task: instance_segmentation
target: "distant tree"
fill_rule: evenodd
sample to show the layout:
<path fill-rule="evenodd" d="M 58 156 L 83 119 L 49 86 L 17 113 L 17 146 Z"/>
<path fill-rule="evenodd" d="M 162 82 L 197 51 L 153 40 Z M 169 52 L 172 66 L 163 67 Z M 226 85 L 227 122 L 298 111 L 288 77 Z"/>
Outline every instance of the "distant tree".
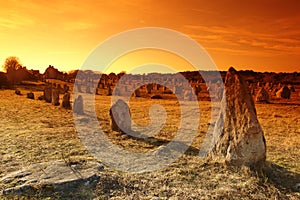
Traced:
<path fill-rule="evenodd" d="M 20 62 L 19 58 L 12 56 L 7 58 L 6 58 L 3 68 L 5 69 L 7 73 L 14 72 L 21 68 L 22 66 Z"/>
<path fill-rule="evenodd" d="M 7 58 L 6 58 L 5 62 L 3 66 L 3 67 L 6 71 L 7 72 L 7 76 L 8 80 L 11 85 L 14 85 L 18 77 L 17 76 L 17 71 L 22 68 L 21 62 L 20 62 L 19 58 L 12 56 Z"/>

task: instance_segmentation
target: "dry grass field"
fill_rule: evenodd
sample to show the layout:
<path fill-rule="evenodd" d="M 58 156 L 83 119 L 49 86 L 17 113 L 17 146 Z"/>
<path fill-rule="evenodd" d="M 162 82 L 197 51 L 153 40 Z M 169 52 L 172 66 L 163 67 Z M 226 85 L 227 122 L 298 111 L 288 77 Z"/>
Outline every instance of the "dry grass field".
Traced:
<path fill-rule="evenodd" d="M 300 180 L 300 98 L 293 94 L 293 99 L 288 101 L 275 100 L 270 104 L 256 104 L 258 117 L 265 134 L 267 145 L 267 165 L 263 171 L 253 172 L 246 168 L 241 169 L 230 167 L 217 163 L 209 162 L 198 156 L 199 150 L 210 123 L 210 117 L 211 105 L 209 101 L 199 101 L 201 117 L 197 134 L 189 150 L 175 162 L 164 168 L 157 171 L 138 174 L 119 172 L 107 167 L 101 174 L 101 178 L 95 191 L 75 191 L 71 196 L 58 194 L 54 194 L 46 199 L 62 199 L 66 198 L 77 199 L 206 199 L 300 199 L 300 194 L 295 187 Z M 61 159 L 67 162 L 76 162 L 94 159 L 82 144 L 76 132 L 72 111 L 51 105 L 43 101 L 26 99 L 26 95 L 19 96 L 15 95 L 13 90 L 0 90 L 0 178 L 10 172 L 35 163 Z M 96 95 L 96 112 L 102 129 L 113 143 L 129 151 L 138 152 L 150 151 L 171 140 L 176 133 L 180 120 L 180 108 L 177 100 L 158 100 L 142 98 L 131 98 L 130 105 L 133 120 L 140 125 L 147 125 L 149 121 L 148 108 L 154 104 L 160 104 L 165 108 L 167 115 L 166 123 L 154 140 L 138 140 L 110 130 L 109 112 L 111 97 Z M 42 194 L 37 194 L 33 199 L 47 198 Z M 24 87 L 21 91 L 24 95 L 30 90 Z M 11 186 L 2 183 L 0 190 Z M 36 99 L 43 92 L 35 92 Z"/>

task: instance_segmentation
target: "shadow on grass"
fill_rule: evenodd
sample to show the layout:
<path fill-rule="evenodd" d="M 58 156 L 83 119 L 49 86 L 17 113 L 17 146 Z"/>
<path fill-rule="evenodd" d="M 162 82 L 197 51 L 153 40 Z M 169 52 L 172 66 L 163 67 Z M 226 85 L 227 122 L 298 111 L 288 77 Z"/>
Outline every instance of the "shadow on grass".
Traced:
<path fill-rule="evenodd" d="M 296 185 L 300 183 L 300 174 L 298 173 L 289 171 L 283 167 L 280 166 L 273 163 L 267 162 L 266 166 L 263 170 L 263 172 L 265 175 L 267 179 L 267 181 L 274 185 L 275 187 L 281 191 L 286 192 L 299 192 L 299 188 L 296 188 Z"/>
<path fill-rule="evenodd" d="M 174 144 L 173 148 L 174 147 L 176 147 L 176 148 L 172 150 L 179 150 L 186 149 L 185 154 L 194 155 L 196 155 L 195 156 L 199 154 L 199 149 L 192 147 L 191 146 L 184 143 L 185 142 L 170 140 L 157 138 L 153 137 L 149 137 L 138 132 L 133 132 L 132 130 L 131 134 L 127 134 L 128 138 L 134 139 L 134 140 L 146 143 L 155 147 L 160 147 L 158 146 L 166 145 L 172 141 Z"/>

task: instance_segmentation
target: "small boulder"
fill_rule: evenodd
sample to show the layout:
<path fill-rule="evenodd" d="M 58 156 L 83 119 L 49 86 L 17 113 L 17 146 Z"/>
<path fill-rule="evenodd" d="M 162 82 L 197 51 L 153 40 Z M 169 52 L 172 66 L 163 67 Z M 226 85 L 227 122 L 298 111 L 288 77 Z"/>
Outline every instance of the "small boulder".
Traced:
<path fill-rule="evenodd" d="M 34 99 L 34 93 L 33 92 L 29 92 L 28 94 L 27 92 L 27 98 L 32 99 Z"/>
<path fill-rule="evenodd" d="M 21 95 L 21 91 L 18 89 L 16 89 L 15 92 L 16 95 Z"/>
<path fill-rule="evenodd" d="M 40 95 L 39 97 L 38 95 L 38 100 L 44 100 L 44 98 L 45 100 L 44 95 Z"/>

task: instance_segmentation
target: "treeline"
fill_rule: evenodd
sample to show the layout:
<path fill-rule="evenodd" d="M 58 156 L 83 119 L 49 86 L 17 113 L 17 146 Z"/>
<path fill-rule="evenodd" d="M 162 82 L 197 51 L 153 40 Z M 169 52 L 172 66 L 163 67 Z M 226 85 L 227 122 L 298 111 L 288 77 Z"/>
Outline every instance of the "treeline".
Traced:
<path fill-rule="evenodd" d="M 113 80 L 119 80 L 127 72 L 122 72 L 118 74 L 113 73 L 107 74 L 103 74 L 89 70 L 75 70 L 68 72 L 62 72 L 57 69 L 53 66 L 49 65 L 49 66 L 42 75 L 38 70 L 29 70 L 25 67 L 22 66 L 20 60 L 16 57 L 8 57 L 5 61 L 3 68 L 6 72 L 0 72 L 0 88 L 7 88 L 12 87 L 17 84 L 21 84 L 23 80 L 24 81 L 42 81 L 44 82 L 48 79 L 54 79 L 61 80 L 67 82 L 74 83 L 75 79 L 84 80 L 86 81 L 99 80 L 101 76 L 103 78 Z M 266 83 L 273 83 L 277 84 L 280 83 L 287 84 L 300 85 L 300 73 L 295 72 L 293 73 L 285 73 L 263 72 L 255 72 L 251 70 L 240 71 L 240 73 L 248 83 L 255 83 L 259 82 Z M 200 71 L 200 73 L 197 71 L 186 71 L 184 72 L 180 72 L 184 77 L 190 81 L 195 82 L 204 82 L 209 81 L 211 82 L 218 81 L 220 75 L 224 79 L 227 71 Z M 139 76 L 146 76 L 144 75 L 130 75 L 135 79 L 139 79 Z M 156 74 L 159 76 L 159 73 L 153 73 Z"/>
<path fill-rule="evenodd" d="M 252 70 L 242 70 L 238 72 L 247 82 L 252 83 L 259 83 L 257 82 L 266 83 L 272 83 L 276 84 L 280 83 L 285 84 L 300 85 L 300 73 L 296 72 L 290 73 L 283 72 L 279 73 L 271 72 L 255 72 Z M 220 74 L 224 81 L 226 75 L 226 71 L 200 71 L 200 73 L 197 71 L 187 71 L 185 72 L 180 72 L 183 76 L 190 80 L 199 80 L 202 82 L 204 82 L 202 75 L 206 77 L 213 82 L 218 80 L 219 74 Z"/>

